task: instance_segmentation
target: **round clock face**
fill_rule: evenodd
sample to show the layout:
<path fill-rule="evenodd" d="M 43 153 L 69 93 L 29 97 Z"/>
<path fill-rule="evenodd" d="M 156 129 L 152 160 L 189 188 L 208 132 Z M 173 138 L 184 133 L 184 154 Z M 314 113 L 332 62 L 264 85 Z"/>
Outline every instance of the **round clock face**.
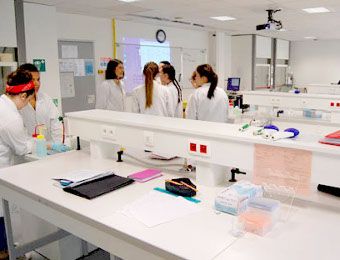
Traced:
<path fill-rule="evenodd" d="M 160 29 L 161 30 L 157 30 L 156 34 L 156 38 L 159 43 L 164 43 L 166 39 L 166 35 L 165 31 Z"/>

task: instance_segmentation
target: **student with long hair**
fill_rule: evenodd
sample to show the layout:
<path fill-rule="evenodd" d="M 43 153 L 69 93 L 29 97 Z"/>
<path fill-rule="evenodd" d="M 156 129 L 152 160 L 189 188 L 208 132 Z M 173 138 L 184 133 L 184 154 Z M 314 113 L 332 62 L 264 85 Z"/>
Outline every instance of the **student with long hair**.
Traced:
<path fill-rule="evenodd" d="M 163 65 L 162 69 L 160 72 L 160 78 L 162 85 L 163 85 L 168 89 L 169 93 L 169 101 L 173 109 L 170 116 L 175 117 L 181 118 L 183 117 L 182 106 L 183 108 L 182 101 L 182 90 L 178 82 L 175 77 L 176 74 L 175 69 L 172 65 Z"/>
<path fill-rule="evenodd" d="M 161 86 L 155 79 L 159 71 L 158 65 L 154 62 L 148 62 L 144 67 L 143 71 L 144 79 L 145 79 L 144 84 L 135 88 L 132 92 L 133 103 L 132 106 L 132 111 L 136 113 L 164 116 L 171 116 L 171 111 L 169 102 L 168 91 L 165 87 Z"/>
<path fill-rule="evenodd" d="M 117 111 L 126 111 L 126 96 L 124 88 L 123 80 L 124 76 L 124 69 L 123 62 L 117 59 L 113 59 L 108 62 L 107 67 L 105 74 L 105 81 L 101 85 L 97 87 L 96 92 L 96 109 L 103 109 Z"/>
<path fill-rule="evenodd" d="M 217 87 L 218 79 L 217 75 L 209 64 L 205 64 L 198 66 L 195 72 L 195 78 L 193 86 L 196 88 L 189 100 L 187 111 L 186 111 L 188 119 L 201 120 L 205 121 L 220 122 L 227 122 L 227 114 L 228 98 L 226 94 L 222 89 Z"/>
<path fill-rule="evenodd" d="M 170 65 L 172 64 L 168 61 L 163 60 L 165 61 L 160 61 L 158 65 L 159 71 L 158 75 L 155 77 L 155 79 L 159 84 L 163 84 L 161 82 L 160 75 L 161 71 L 162 73 L 162 69 L 164 65 Z"/>

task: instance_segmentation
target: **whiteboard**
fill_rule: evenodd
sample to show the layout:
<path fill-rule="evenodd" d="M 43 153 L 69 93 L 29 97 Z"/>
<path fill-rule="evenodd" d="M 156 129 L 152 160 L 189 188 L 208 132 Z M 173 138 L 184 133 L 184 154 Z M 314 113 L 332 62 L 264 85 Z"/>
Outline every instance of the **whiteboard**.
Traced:
<path fill-rule="evenodd" d="M 193 71 L 195 71 L 197 66 L 207 63 L 207 54 L 206 50 L 194 49 L 182 49 L 181 57 L 182 61 L 181 63 L 182 67 L 182 75 L 183 75 L 180 82 L 182 87 L 185 88 L 190 88 L 192 87 L 190 81 Z"/>
<path fill-rule="evenodd" d="M 175 67 L 176 73 L 176 78 L 179 82 L 182 88 L 190 88 L 192 87 L 189 81 L 193 71 L 195 70 L 198 65 L 206 63 L 207 59 L 206 50 L 191 49 L 176 47 L 167 47 L 152 45 L 148 45 L 120 43 L 116 43 L 116 54 L 117 58 L 123 61 L 125 69 L 125 75 L 124 79 L 126 92 L 129 93 L 136 87 L 143 84 L 144 80 L 142 71 L 146 62 L 153 61 L 157 63 L 163 60 L 169 60 L 171 64 Z"/>

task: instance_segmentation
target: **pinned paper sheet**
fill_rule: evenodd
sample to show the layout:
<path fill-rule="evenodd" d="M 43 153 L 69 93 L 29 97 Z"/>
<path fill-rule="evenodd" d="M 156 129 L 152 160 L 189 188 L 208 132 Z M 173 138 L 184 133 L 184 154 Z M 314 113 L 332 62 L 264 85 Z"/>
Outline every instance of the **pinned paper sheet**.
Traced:
<path fill-rule="evenodd" d="M 75 96 L 74 77 L 74 76 L 73 72 L 60 72 L 60 79 L 61 93 L 61 97 L 64 98 L 74 97 Z"/>
<path fill-rule="evenodd" d="M 148 194 L 128 205 L 120 212 L 129 217 L 133 217 L 147 226 L 150 227 L 156 226 L 160 224 L 172 221 L 178 218 L 184 217 L 191 214 L 196 213 L 202 210 L 202 208 L 196 204 L 188 201 L 181 197 L 180 196 L 176 197 L 166 194 L 161 193 L 156 191 L 150 191 Z"/>
<path fill-rule="evenodd" d="M 63 59 L 68 58 L 78 58 L 78 46 L 76 45 L 62 45 L 61 48 L 62 57 Z"/>
<path fill-rule="evenodd" d="M 262 184 L 264 183 L 293 188 L 297 194 L 304 195 L 310 194 L 311 190 L 311 176 L 312 152 L 303 150 L 278 147 L 256 144 L 255 146 L 254 171 L 253 182 L 257 184 Z"/>

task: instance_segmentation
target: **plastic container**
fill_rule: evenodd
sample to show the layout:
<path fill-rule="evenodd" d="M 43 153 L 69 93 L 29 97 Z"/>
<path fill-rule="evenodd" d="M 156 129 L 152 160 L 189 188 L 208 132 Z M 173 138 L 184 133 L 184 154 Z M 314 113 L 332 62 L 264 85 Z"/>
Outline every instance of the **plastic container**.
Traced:
<path fill-rule="evenodd" d="M 47 156 L 47 152 L 46 141 L 44 135 L 38 135 L 36 139 L 36 153 L 38 157 L 43 157 Z"/>
<path fill-rule="evenodd" d="M 247 211 L 243 213 L 239 216 L 238 220 L 244 228 L 244 231 L 254 233 L 258 235 L 263 236 L 271 230 L 279 220 L 279 217 L 281 205 L 280 201 L 268 198 L 262 198 L 254 198 L 249 202 Z"/>
<path fill-rule="evenodd" d="M 276 221 L 274 219 L 271 213 L 267 211 L 262 210 L 255 208 L 249 208 L 246 212 L 242 213 L 238 218 L 239 222 L 243 225 L 244 229 L 246 232 L 250 232 L 258 235 L 263 236 L 270 231 L 275 224 Z"/>

